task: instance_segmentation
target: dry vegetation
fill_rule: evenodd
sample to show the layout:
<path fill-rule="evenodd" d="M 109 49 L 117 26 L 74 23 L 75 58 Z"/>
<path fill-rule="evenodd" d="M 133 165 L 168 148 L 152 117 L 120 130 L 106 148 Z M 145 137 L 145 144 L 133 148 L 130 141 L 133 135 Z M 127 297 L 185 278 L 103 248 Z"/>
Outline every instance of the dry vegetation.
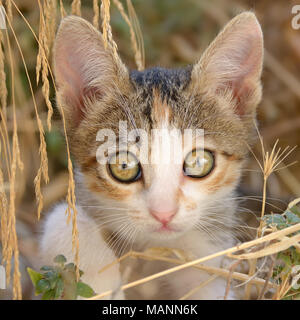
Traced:
<path fill-rule="evenodd" d="M 212 275 L 211 280 L 218 276 L 228 278 L 228 289 L 231 282 L 238 283 L 243 290 L 243 298 L 263 298 L 281 299 L 288 294 L 299 299 L 299 293 L 291 291 L 297 277 L 292 268 L 278 271 L 276 281 L 274 273 L 278 266 L 276 260 L 278 252 L 287 252 L 292 245 L 299 255 L 300 223 L 286 223 L 285 227 L 259 219 L 272 213 L 281 213 L 296 206 L 300 196 L 300 164 L 294 162 L 299 158 L 300 150 L 286 147 L 299 145 L 300 129 L 300 64 L 300 32 L 291 28 L 291 6 L 296 3 L 279 0 L 244 1 L 224 0 L 215 1 L 181 0 L 108 1 L 95 1 L 7 0 L 0 3 L 5 5 L 7 14 L 7 30 L 0 31 L 0 163 L 1 263 L 5 265 L 12 289 L 1 298 L 30 298 L 31 286 L 24 267 L 35 265 L 39 225 L 38 220 L 42 211 L 46 212 L 56 201 L 66 198 L 69 204 L 66 220 L 72 220 L 73 230 L 74 262 L 78 262 L 75 196 L 72 161 L 68 149 L 68 141 L 63 127 L 64 136 L 59 131 L 61 120 L 55 107 L 55 87 L 51 70 L 51 50 L 57 25 L 62 17 L 70 13 L 81 15 L 103 31 L 104 39 L 117 49 L 129 67 L 141 69 L 153 65 L 172 67 L 185 65 L 194 62 L 223 25 L 235 14 L 245 9 L 254 9 L 262 25 L 265 39 L 265 67 L 263 76 L 264 94 L 259 113 L 260 133 L 257 146 L 251 150 L 252 158 L 247 168 L 242 186 L 245 195 L 240 210 L 245 216 L 245 221 L 248 225 L 247 234 L 241 241 L 255 239 L 207 257 L 191 259 L 187 253 L 165 248 L 155 248 L 146 252 L 129 252 L 119 260 L 124 261 L 132 258 L 168 261 L 171 269 L 123 285 L 121 289 L 125 290 L 158 279 L 168 273 L 175 272 L 187 267 L 195 267 L 206 271 Z M 226 256 L 234 259 L 226 269 L 210 268 L 200 264 L 217 256 Z M 207 283 L 201 283 L 193 290 L 198 290 Z M 188 298 L 192 292 L 188 292 L 182 299 Z M 100 296 L 112 294 L 107 292 Z"/>

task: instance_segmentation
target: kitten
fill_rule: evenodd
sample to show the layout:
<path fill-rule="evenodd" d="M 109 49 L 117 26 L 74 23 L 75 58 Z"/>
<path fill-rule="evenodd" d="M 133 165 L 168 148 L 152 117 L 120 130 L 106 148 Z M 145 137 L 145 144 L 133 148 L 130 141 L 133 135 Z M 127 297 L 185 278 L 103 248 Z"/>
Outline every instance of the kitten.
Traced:
<path fill-rule="evenodd" d="M 195 65 L 182 69 L 151 68 L 144 71 L 129 71 L 109 46 L 105 49 L 102 36 L 92 25 L 79 17 L 69 16 L 62 21 L 57 34 L 54 51 L 54 69 L 57 87 L 57 103 L 63 108 L 71 151 L 76 163 L 76 180 L 80 257 L 80 268 L 85 272 L 83 279 L 98 293 L 111 289 L 117 289 L 121 283 L 121 276 L 117 264 L 99 275 L 98 270 L 111 262 L 124 251 L 126 243 L 138 250 L 160 246 L 180 249 L 197 257 L 202 257 L 235 245 L 232 228 L 236 220 L 235 190 L 241 177 L 241 171 L 247 158 L 248 148 L 254 141 L 256 108 L 261 98 L 261 75 L 263 55 L 263 41 L 261 28 L 254 14 L 250 12 L 244 12 L 233 19 L 216 38 Z M 142 164 L 132 153 L 126 153 L 128 163 L 123 163 L 121 150 L 111 156 L 116 160 L 115 164 L 98 163 L 96 154 L 100 144 L 97 140 L 97 132 L 102 129 L 110 129 L 120 138 L 119 121 L 127 121 L 129 130 L 140 128 L 150 135 L 151 129 L 164 129 L 164 135 L 168 136 L 172 129 L 204 129 L 204 148 L 201 159 L 197 157 L 196 162 L 187 162 L 194 149 L 194 142 L 184 145 L 182 157 L 173 163 Z M 71 246 L 71 225 L 66 225 L 65 209 L 67 205 L 63 203 L 56 206 L 46 219 L 41 245 L 42 264 L 49 264 L 57 254 L 63 254 L 73 261 Z M 210 277 L 204 272 L 189 268 L 162 278 L 161 282 L 168 291 L 163 297 L 177 299 Z M 191 299 L 223 299 L 227 281 L 218 278 L 191 295 Z M 147 152 L 152 155 L 159 154 L 159 160 L 163 158 L 167 148 L 158 144 L 157 139 L 149 139 Z M 168 266 L 155 261 L 149 264 L 146 273 L 162 270 Z M 209 266 L 220 267 L 221 257 L 207 262 Z M 123 300 L 124 294 L 119 292 L 114 298 Z M 107 239 L 107 234 L 112 234 L 113 238 Z M 234 292 L 228 298 L 235 299 Z M 175 148 L 181 147 L 178 143 Z"/>

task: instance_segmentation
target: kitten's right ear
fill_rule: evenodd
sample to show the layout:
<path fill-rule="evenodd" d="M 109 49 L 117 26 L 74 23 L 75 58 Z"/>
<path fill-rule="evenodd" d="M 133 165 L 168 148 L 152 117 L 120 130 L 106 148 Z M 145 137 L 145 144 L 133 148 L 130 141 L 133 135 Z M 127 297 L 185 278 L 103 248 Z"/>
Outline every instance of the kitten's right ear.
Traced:
<path fill-rule="evenodd" d="M 231 93 L 233 111 L 240 116 L 253 113 L 261 97 L 261 86 L 260 81 L 263 59 L 263 40 L 262 31 L 259 23 L 255 16 L 252 12 L 245 12 L 238 15 L 227 24 L 223 30 L 206 50 L 198 62 L 194 67 L 192 73 L 192 84 L 195 90 L 200 91 L 214 95 L 222 95 L 227 93 Z"/>
<path fill-rule="evenodd" d="M 101 33 L 93 27 L 90 23 L 79 17 L 75 16 L 68 16 L 62 20 L 56 38 L 54 48 L 54 70 L 56 81 L 58 102 L 63 108 L 69 123 L 71 120 L 71 126 L 77 126 L 83 118 L 86 111 L 85 104 L 88 101 L 95 98 L 99 100 L 105 96 L 108 92 L 113 92 L 113 88 L 121 81 L 127 80 L 129 76 L 126 68 L 123 64 L 120 59 L 115 59 L 111 46 L 105 48 Z"/>

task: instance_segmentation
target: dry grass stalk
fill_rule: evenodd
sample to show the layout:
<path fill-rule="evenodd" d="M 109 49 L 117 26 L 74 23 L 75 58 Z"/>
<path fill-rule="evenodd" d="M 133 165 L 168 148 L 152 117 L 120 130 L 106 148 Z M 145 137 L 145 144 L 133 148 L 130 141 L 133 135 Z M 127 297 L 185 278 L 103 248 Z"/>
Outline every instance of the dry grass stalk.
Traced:
<path fill-rule="evenodd" d="M 81 0 L 73 0 L 71 7 L 71 13 L 75 15 L 81 16 Z"/>
<path fill-rule="evenodd" d="M 72 215 L 72 246 L 75 253 L 75 263 L 77 267 L 76 272 L 79 279 L 79 244 L 78 237 L 77 220 L 77 216 L 75 190 L 75 185 L 73 173 L 73 168 L 71 159 L 70 155 L 68 138 L 66 130 L 66 123 L 65 119 L 64 110 L 59 106 L 62 116 L 63 130 L 64 134 L 66 143 L 66 147 L 68 163 L 68 170 L 69 178 L 68 191 L 66 199 L 68 206 L 66 213 L 68 217 L 67 222 L 69 222 Z M 36 41 L 39 43 L 39 39 L 38 38 L 27 19 L 26 19 L 13 0 L 11 0 L 15 8 L 22 18 L 32 33 Z M 53 74 L 49 64 L 48 60 L 46 59 L 49 70 L 50 76 L 52 80 L 54 87 L 56 93 L 56 88 Z M 46 156 L 45 158 L 41 158 L 41 168 L 43 168 L 43 161 L 47 160 L 47 154 L 42 152 L 40 156 Z M 25 62 L 22 52 L 20 52 L 22 57 L 25 68 L 26 73 L 28 76 L 28 73 Z M 37 107 L 33 96 L 36 114 L 36 118 L 39 119 L 39 115 L 37 111 Z M 38 174 L 36 179 L 40 180 L 43 170 L 39 170 Z M 40 130 L 41 141 L 44 141 L 44 136 Z M 33 95 L 31 83 L 29 78 L 28 78 L 31 90 Z M 38 121 L 39 130 L 40 129 L 41 121 Z M 37 198 L 41 196 L 41 192 L 38 192 Z M 39 181 L 37 181 L 37 185 L 39 185 Z M 41 147 L 40 150 L 44 150 Z M 40 187 L 39 189 L 36 191 L 40 191 Z M 18 45 L 17 38 L 16 40 Z"/>
<path fill-rule="evenodd" d="M 159 261 L 168 262 L 172 264 L 177 264 L 179 265 L 192 260 L 186 260 L 181 257 L 178 259 L 171 258 L 164 255 L 163 251 L 169 250 L 169 253 L 173 252 L 177 256 L 175 249 L 164 248 L 160 248 L 164 250 L 156 253 L 158 254 L 152 254 L 146 253 L 149 251 L 141 252 L 131 251 L 125 254 L 121 257 L 117 259 L 112 263 L 102 268 L 99 272 L 100 273 L 123 261 L 129 257 L 133 258 L 137 258 L 151 261 L 155 260 Z M 193 268 L 204 271 L 210 274 L 215 274 L 224 278 L 227 279 L 230 277 L 233 279 L 241 281 L 245 281 L 249 280 L 249 279 L 248 275 L 230 270 L 214 267 L 208 266 L 201 264 L 193 266 Z M 258 278 L 254 278 L 250 280 L 253 284 L 260 286 L 265 286 L 265 280 Z M 278 286 L 272 283 L 268 283 L 268 287 L 273 288 L 277 288 Z M 237 261 L 238 264 L 242 261 Z M 162 253 L 162 255 L 159 254 Z"/>
<path fill-rule="evenodd" d="M 6 121 L 7 117 L 7 95 L 6 80 L 6 76 L 4 68 L 4 54 L 2 44 L 4 45 L 4 40 L 2 30 L 0 30 L 0 98 L 1 104 L 0 111 L 1 123 L 0 130 L 1 136 L 0 143 L 0 159 L 3 159 L 2 152 L 4 152 L 4 156 L 6 163 L 6 170 L 8 174 L 10 180 L 10 170 L 9 164 L 10 162 L 8 158 L 9 141 L 8 137 Z M 3 252 L 7 250 L 8 242 L 7 244 L 8 234 L 7 224 L 8 218 L 8 203 L 7 196 L 5 190 L 5 184 L 2 166 L 0 160 L 0 228 L 2 248 Z M 2 1 L 0 1 L 0 5 L 2 5 Z M 2 144 L 1 142 L 2 138 Z"/>
<path fill-rule="evenodd" d="M 300 198 L 296 198 L 298 199 L 295 199 L 289 203 L 288 207 L 289 209 L 293 207 L 299 203 L 300 202 Z"/>
<path fill-rule="evenodd" d="M 283 168 L 278 167 L 295 149 L 296 147 L 291 148 L 288 146 L 282 150 L 278 145 L 279 140 L 277 139 L 270 152 L 266 150 L 263 141 L 262 137 L 256 125 L 255 124 L 259 138 L 261 146 L 262 158 L 262 162 L 259 161 L 257 157 L 251 149 L 250 150 L 255 158 L 262 172 L 263 176 L 263 193 L 261 213 L 259 226 L 257 230 L 257 237 L 261 237 L 264 223 L 263 216 L 264 218 L 265 211 L 267 192 L 267 183 L 268 179 L 272 173 L 277 171 Z M 297 237 L 292 240 L 290 239 L 285 241 L 281 244 L 276 243 L 273 248 L 270 246 L 265 249 L 260 251 L 260 256 L 258 252 L 245 254 L 243 259 L 249 259 L 254 258 L 254 260 L 250 260 L 249 276 L 254 276 L 256 269 L 257 259 L 260 257 L 271 254 L 272 250 L 278 250 L 278 246 L 284 249 L 284 246 L 289 246 L 286 249 L 292 244 L 288 245 L 291 241 L 295 241 L 297 244 Z M 245 299 L 249 299 L 251 291 L 251 285 L 252 284 L 248 283 L 245 288 Z"/>
<path fill-rule="evenodd" d="M 6 76 L 4 68 L 4 54 L 2 46 L 3 44 L 3 35 L 1 29 L 0 32 L 0 94 L 1 108 L 1 112 L 2 114 L 5 118 L 6 120 L 7 114 L 7 93 L 6 80 Z M 1 3 L 0 1 L 0 5 L 2 5 Z"/>
<path fill-rule="evenodd" d="M 36 119 L 38 127 L 40 138 L 40 144 L 39 151 L 41 159 L 40 166 L 38 170 L 37 175 L 34 180 L 35 189 L 36 197 L 38 205 L 38 210 L 37 214 L 39 220 L 43 205 L 43 198 L 41 190 L 41 183 L 42 177 L 46 184 L 49 182 L 48 169 L 48 160 L 46 147 L 46 143 L 44 135 L 44 130 L 43 125 L 38 112 L 36 101 L 35 99 L 31 81 L 29 75 L 28 69 L 26 63 L 20 44 L 13 28 L 10 22 L 8 21 L 19 51 L 25 70 L 26 75 L 29 85 L 33 101 Z M 12 1 L 14 6 L 18 9 L 14 2 Z"/>
<path fill-rule="evenodd" d="M 37 203 L 38 203 L 38 207 L 37 212 L 38 220 L 40 219 L 40 215 L 43 208 L 43 196 L 41 190 L 41 183 L 42 177 L 46 184 L 47 183 L 49 182 L 48 169 L 48 161 L 46 148 L 46 144 L 44 134 L 44 129 L 41 121 L 39 116 L 37 114 L 36 120 L 37 120 L 40 137 L 40 145 L 39 152 L 41 160 L 39 169 L 38 170 L 37 174 L 34 180 L 35 191 Z"/>
<path fill-rule="evenodd" d="M 241 260 L 239 261 L 235 261 L 234 264 L 233 262 L 229 268 L 229 274 L 227 278 L 227 282 L 225 291 L 224 300 L 227 300 L 227 296 L 228 297 L 231 286 L 231 282 L 234 271 L 236 268 L 241 262 Z"/>
<path fill-rule="evenodd" d="M 145 56 L 144 43 L 142 33 L 140 26 L 139 21 L 134 8 L 131 0 L 127 0 L 127 4 L 129 15 L 130 20 L 133 26 L 133 27 L 137 41 L 137 49 L 135 52 L 135 58 L 138 69 L 139 70 L 143 70 L 145 67 Z"/>
<path fill-rule="evenodd" d="M 133 6 L 131 1 L 127 0 L 127 5 L 129 14 L 129 18 L 125 11 L 124 7 L 120 1 L 118 0 L 113 0 L 114 4 L 115 4 L 126 23 L 128 24 L 130 32 L 131 44 L 134 52 L 136 65 L 137 65 L 138 70 L 143 70 L 145 67 L 145 61 L 144 46 L 143 39 L 139 23 Z"/>
<path fill-rule="evenodd" d="M 123 64 L 117 52 L 117 45 L 113 39 L 112 35 L 112 31 L 110 23 L 110 0 L 102 0 L 101 4 L 101 8 L 100 12 L 102 21 L 102 33 L 103 37 L 104 45 L 105 48 L 109 47 L 109 50 L 112 50 L 113 56 L 115 60 L 117 65 L 123 65 Z"/>
<path fill-rule="evenodd" d="M 2 248 L 3 252 L 7 250 L 8 228 L 7 230 L 8 212 L 8 202 L 5 190 L 4 183 L 4 179 L 3 172 L 1 166 L 0 167 L 0 218 L 0 224 L 1 238 Z M 1 155 L 1 147 L 0 149 L 0 157 Z"/>
<path fill-rule="evenodd" d="M 265 284 L 260 293 L 259 292 L 258 300 L 262 300 L 264 297 L 265 293 L 266 293 L 268 288 L 268 284 L 272 276 L 273 272 L 273 268 L 275 264 L 275 256 L 273 256 L 275 255 L 271 256 L 271 260 L 272 260 L 271 264 L 269 268 L 269 273 L 268 271 L 267 277 L 265 281 Z"/>
<path fill-rule="evenodd" d="M 0 103 L 1 101 L 0 116 L 1 121 L 0 132 L 1 136 L 4 146 L 3 145 L 4 156 L 6 163 L 6 169 L 8 173 L 8 174 L 10 178 L 10 174 L 9 163 L 11 163 L 11 156 L 9 148 L 9 140 L 7 126 L 7 96 L 6 75 L 4 67 L 5 65 L 5 57 L 3 49 L 4 43 L 4 39 L 3 34 L 1 29 L 0 31 Z M 0 5 L 2 5 L 2 1 L 0 1 Z M 1 154 L 1 149 L 0 152 Z"/>
<path fill-rule="evenodd" d="M 94 10 L 93 24 L 96 29 L 99 29 L 99 24 L 100 14 L 100 10 L 98 2 L 98 0 L 93 0 L 93 12 Z"/>
<path fill-rule="evenodd" d="M 6 119 L 2 111 L 2 108 L 0 108 L 0 113 L 1 121 L 0 130 L 1 138 L 3 142 L 4 145 L 3 146 L 4 156 L 6 164 L 6 170 L 9 178 L 10 180 L 10 168 L 9 163 L 11 163 L 11 154 L 9 138 L 8 134 L 8 130 L 7 126 Z"/>
<path fill-rule="evenodd" d="M 36 71 L 37 85 L 39 82 L 39 77 L 41 72 L 42 76 L 42 83 L 43 81 L 42 89 L 45 100 L 48 110 L 48 116 L 47 121 L 48 129 L 51 130 L 51 120 L 53 113 L 53 108 L 51 102 L 49 98 L 49 91 L 48 68 L 48 61 L 50 50 L 51 43 L 53 42 L 55 33 L 56 7 L 55 5 L 49 3 L 49 1 L 44 1 L 44 6 L 42 6 L 40 0 L 38 2 L 40 13 L 39 39 L 39 51 L 37 57 Z M 54 23 L 52 22 L 54 18 Z"/>
<path fill-rule="evenodd" d="M 285 298 L 287 294 L 294 284 L 295 285 L 299 280 L 299 275 L 295 278 L 293 274 L 292 268 L 287 274 L 282 275 L 282 279 L 281 277 L 282 282 L 280 286 L 278 286 L 278 288 L 273 297 L 274 300 L 281 300 L 284 296 Z M 298 294 L 297 292 L 294 294 Z"/>
<path fill-rule="evenodd" d="M 285 236 L 290 235 L 300 230 L 300 223 L 289 227 L 279 231 L 277 231 L 259 238 L 257 238 L 251 241 L 245 242 L 239 245 L 218 252 L 195 260 L 188 262 L 183 264 L 155 274 L 122 286 L 120 290 L 125 290 L 153 280 L 159 278 L 168 274 L 176 272 L 189 267 L 192 267 L 204 262 L 221 256 L 233 254 L 235 252 L 246 249 L 265 243 L 267 243 L 273 240 L 280 239 Z M 109 290 L 89 299 L 94 300 L 99 299 L 108 295 L 112 294 L 113 290 Z M 272 253 L 276 253 L 281 251 L 281 246 L 277 246 L 277 250 L 272 250 Z"/>
<path fill-rule="evenodd" d="M 72 217 L 72 249 L 75 255 L 75 259 L 76 271 L 77 280 L 79 280 L 80 276 L 79 271 L 79 241 L 77 223 L 77 213 L 76 204 L 75 189 L 75 185 L 73 173 L 73 168 L 69 152 L 69 147 L 68 149 L 68 161 L 69 179 L 69 183 L 67 197 L 66 199 L 68 204 L 68 207 L 66 211 L 67 217 L 67 222 L 68 224 L 70 220 Z M 65 123 L 64 126 L 65 128 Z M 65 134 L 66 136 L 66 131 Z"/>
<path fill-rule="evenodd" d="M 26 77 L 27 77 L 33 101 L 38 128 L 39 131 L 40 141 L 39 153 L 41 158 L 40 166 L 38 170 L 36 178 L 34 180 L 35 189 L 36 197 L 38 205 L 38 210 L 37 214 L 39 220 L 43 205 L 43 198 L 41 190 L 41 181 L 43 177 L 45 183 L 49 183 L 48 168 L 48 161 L 46 148 L 46 144 L 44 134 L 44 130 L 38 111 L 36 101 L 34 95 L 33 89 L 25 59 L 23 55 L 22 50 L 14 30 L 10 22 L 9 21 L 9 25 L 12 32 L 22 59 L 23 64 L 25 69 Z M 47 64 L 49 62 L 46 60 Z"/>
<path fill-rule="evenodd" d="M 20 157 L 19 140 L 18 142 L 17 128 L 15 96 L 14 62 L 12 55 L 12 51 L 7 29 L 6 28 L 7 47 L 8 51 L 11 76 L 11 87 L 13 127 L 12 146 L 12 156 L 10 164 L 9 194 L 8 208 L 6 217 L 1 222 L 1 228 L 7 229 L 2 239 L 4 242 L 3 259 L 6 265 L 7 277 L 7 283 L 10 283 L 11 265 L 11 261 L 13 257 L 14 259 L 13 286 L 13 299 L 21 299 L 22 297 L 21 285 L 19 267 L 19 253 L 16 229 L 16 220 L 15 199 L 16 195 L 15 188 L 17 171 L 23 169 L 23 164 Z M 11 27 L 11 21 L 8 15 L 6 16 L 9 24 Z M 6 223 L 6 225 L 2 225 L 2 222 Z"/>
<path fill-rule="evenodd" d="M 279 242 L 273 243 L 262 249 L 254 252 L 246 253 L 237 255 L 231 254 L 229 254 L 229 257 L 232 258 L 239 259 L 243 260 L 256 259 L 274 254 L 287 249 L 300 241 L 300 234 L 290 237 L 285 237 L 282 239 L 278 238 Z"/>
<path fill-rule="evenodd" d="M 63 2 L 64 1 L 60 0 L 60 10 L 61 18 L 63 19 L 67 14 L 64 8 Z"/>
<path fill-rule="evenodd" d="M 47 34 L 48 46 L 51 50 L 51 47 L 53 43 L 55 38 L 56 28 L 57 5 L 56 1 L 49 0 L 45 0 L 44 3 L 44 7 L 45 25 Z"/>
<path fill-rule="evenodd" d="M 6 0 L 6 7 L 7 15 L 10 21 L 14 20 L 13 19 L 12 7 L 12 3 L 11 0 Z"/>
<path fill-rule="evenodd" d="M 104 44 L 105 48 L 107 48 L 110 36 L 111 36 L 110 17 L 110 0 L 102 0 L 101 5 L 101 9 L 102 27 L 102 32 Z"/>

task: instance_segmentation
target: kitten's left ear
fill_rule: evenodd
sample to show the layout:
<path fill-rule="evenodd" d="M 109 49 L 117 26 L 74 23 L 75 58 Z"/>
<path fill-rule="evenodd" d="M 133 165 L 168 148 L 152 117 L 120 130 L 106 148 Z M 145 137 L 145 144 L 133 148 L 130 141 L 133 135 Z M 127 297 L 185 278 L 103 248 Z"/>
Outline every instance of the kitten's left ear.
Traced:
<path fill-rule="evenodd" d="M 109 94 L 113 93 L 129 82 L 129 77 L 127 69 L 115 53 L 109 44 L 106 49 L 101 33 L 93 27 L 90 23 L 79 17 L 75 16 L 68 16 L 62 20 L 57 33 L 54 49 L 54 71 L 57 88 L 57 100 L 64 110 L 66 116 L 68 127 L 77 127 L 88 111 L 87 108 L 88 101 L 95 98 L 99 101 Z"/>
<path fill-rule="evenodd" d="M 263 59 L 263 37 L 261 27 L 254 14 L 250 12 L 243 12 L 229 22 L 204 53 L 199 62 L 193 67 L 191 84 L 202 92 L 207 92 L 214 95 L 219 94 L 230 93 L 233 98 L 235 113 L 241 116 L 254 111 L 261 98 L 261 86 L 260 81 Z"/>

